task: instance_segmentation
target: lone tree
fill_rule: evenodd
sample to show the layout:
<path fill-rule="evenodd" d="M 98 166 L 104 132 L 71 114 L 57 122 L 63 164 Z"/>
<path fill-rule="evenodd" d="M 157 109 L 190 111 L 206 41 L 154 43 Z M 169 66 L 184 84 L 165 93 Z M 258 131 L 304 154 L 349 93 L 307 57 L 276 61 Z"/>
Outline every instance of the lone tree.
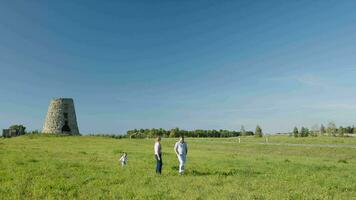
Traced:
<path fill-rule="evenodd" d="M 297 127 L 294 127 L 293 131 L 293 135 L 294 137 L 298 137 L 299 136 L 299 132 Z"/>
<path fill-rule="evenodd" d="M 327 132 L 329 136 L 336 136 L 337 130 L 336 124 L 334 122 L 330 122 L 328 123 Z"/>
<path fill-rule="evenodd" d="M 325 126 L 322 124 L 321 123 L 320 131 L 320 135 L 324 135 L 326 132 Z"/>
<path fill-rule="evenodd" d="M 256 137 L 262 137 L 263 135 L 263 133 L 261 128 L 258 124 L 256 127 L 255 134 Z"/>
<path fill-rule="evenodd" d="M 345 132 L 343 127 L 341 126 L 340 126 L 337 132 L 338 132 L 338 136 L 343 137 Z"/>
<path fill-rule="evenodd" d="M 308 137 L 309 135 L 309 129 L 308 128 L 302 127 L 300 133 L 300 137 Z"/>
<path fill-rule="evenodd" d="M 243 125 L 241 126 L 240 135 L 242 136 L 246 136 L 246 131 Z"/>

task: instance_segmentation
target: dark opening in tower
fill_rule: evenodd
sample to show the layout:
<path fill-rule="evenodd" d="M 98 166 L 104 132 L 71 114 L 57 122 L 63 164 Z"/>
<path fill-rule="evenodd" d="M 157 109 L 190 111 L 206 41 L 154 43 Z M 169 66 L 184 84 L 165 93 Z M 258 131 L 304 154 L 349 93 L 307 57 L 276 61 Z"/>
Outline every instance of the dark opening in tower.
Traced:
<path fill-rule="evenodd" d="M 70 133 L 71 131 L 71 130 L 68 124 L 68 122 L 66 119 L 64 126 L 62 128 L 62 133 Z"/>

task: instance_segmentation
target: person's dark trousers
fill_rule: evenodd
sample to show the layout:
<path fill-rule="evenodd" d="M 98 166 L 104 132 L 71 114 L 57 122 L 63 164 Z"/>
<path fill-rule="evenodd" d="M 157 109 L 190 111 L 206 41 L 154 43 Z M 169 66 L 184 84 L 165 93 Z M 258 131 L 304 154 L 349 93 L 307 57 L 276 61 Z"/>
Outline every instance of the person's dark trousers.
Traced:
<path fill-rule="evenodd" d="M 162 160 L 162 156 L 160 153 L 159 158 L 160 156 L 160 160 L 159 160 L 157 155 L 155 155 L 156 163 L 156 173 L 161 174 L 162 166 L 163 165 Z"/>

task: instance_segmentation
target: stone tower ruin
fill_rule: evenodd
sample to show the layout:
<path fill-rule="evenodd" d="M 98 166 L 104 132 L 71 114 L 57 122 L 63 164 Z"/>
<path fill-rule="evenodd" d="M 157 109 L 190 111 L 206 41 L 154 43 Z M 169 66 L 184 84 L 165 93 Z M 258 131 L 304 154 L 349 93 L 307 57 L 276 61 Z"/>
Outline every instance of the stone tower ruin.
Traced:
<path fill-rule="evenodd" d="M 57 99 L 53 99 L 50 103 L 45 121 L 43 128 L 43 133 L 58 133 L 74 135 L 80 135 L 78 127 L 77 122 L 73 99 L 69 98 L 59 98 Z"/>

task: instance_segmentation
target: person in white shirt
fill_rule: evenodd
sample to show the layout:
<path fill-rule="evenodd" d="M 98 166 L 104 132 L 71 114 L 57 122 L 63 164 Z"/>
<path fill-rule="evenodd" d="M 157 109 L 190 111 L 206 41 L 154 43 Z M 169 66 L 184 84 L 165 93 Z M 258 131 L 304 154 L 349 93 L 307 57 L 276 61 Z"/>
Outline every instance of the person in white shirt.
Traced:
<path fill-rule="evenodd" d="M 161 137 L 159 135 L 156 139 L 156 141 L 154 145 L 154 151 L 156 162 L 156 172 L 157 174 L 161 174 L 162 167 L 163 163 L 162 162 L 162 149 L 160 141 L 161 141 Z"/>
<path fill-rule="evenodd" d="M 120 158 L 119 160 L 121 164 L 122 168 L 123 167 L 127 164 L 128 156 L 127 158 L 127 153 L 125 152 L 123 152 L 123 154 Z"/>
<path fill-rule="evenodd" d="M 175 143 L 174 150 L 178 158 L 179 162 L 179 173 L 181 176 L 184 172 L 186 160 L 186 158 L 188 151 L 188 146 L 186 142 L 184 140 L 184 136 L 181 136 L 179 141 Z"/>

